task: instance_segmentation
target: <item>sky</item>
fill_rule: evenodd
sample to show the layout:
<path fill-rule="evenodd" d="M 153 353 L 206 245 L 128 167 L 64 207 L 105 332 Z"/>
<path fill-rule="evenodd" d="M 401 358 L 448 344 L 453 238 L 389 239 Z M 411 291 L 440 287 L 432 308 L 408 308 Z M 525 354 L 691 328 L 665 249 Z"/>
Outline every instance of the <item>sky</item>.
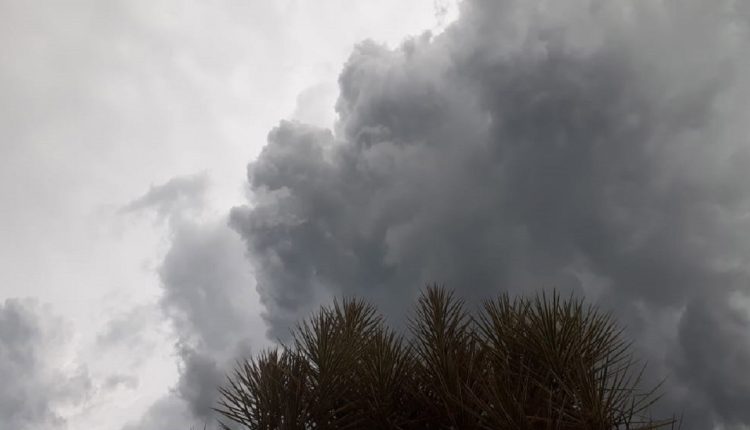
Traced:
<path fill-rule="evenodd" d="M 406 36 L 439 29 L 451 20 L 450 3 L 422 0 L 410 2 L 320 1 L 102 1 L 35 2 L 1 0 L 0 5 L 0 297 L 0 374 L 7 383 L 0 391 L 0 429 L 97 429 L 148 428 L 148 420 L 170 421 L 170 429 L 200 424 L 182 399 L 180 376 L 191 365 L 185 348 L 197 337 L 215 335 L 209 331 L 195 336 L 192 317 L 226 324 L 252 341 L 251 350 L 261 349 L 267 342 L 251 268 L 238 235 L 227 226 L 228 209 L 246 202 L 245 168 L 265 144 L 268 132 L 283 118 L 329 127 L 334 123 L 338 73 L 356 43 L 368 38 L 395 46 Z M 181 245 L 200 248 L 210 255 L 193 257 L 215 273 L 194 281 L 170 277 L 171 261 L 189 257 L 171 249 Z M 205 290 L 186 291 L 189 287 L 166 288 L 169 281 L 208 289 L 215 282 L 236 293 L 231 302 L 222 301 L 194 310 L 189 301 L 202 301 Z M 161 418 L 146 412 L 156 404 L 167 410 Z M 227 305 L 239 306 L 234 317 L 225 317 Z M 193 395 L 212 395 L 215 385 Z M 213 351 L 223 356 L 233 352 Z"/>
<path fill-rule="evenodd" d="M 387 2 L 332 1 L 226 2 L 101 2 L 82 0 L 43 6 L 26 2 L 0 1 L 0 145 L 0 375 L 7 384 L 0 389 L 0 422 L 10 428 L 147 430 L 181 428 L 211 420 L 216 388 L 233 362 L 289 335 L 289 326 L 335 296 L 358 295 L 373 301 L 397 326 L 426 282 L 444 283 L 472 303 L 504 291 L 524 295 L 551 288 L 584 297 L 619 318 L 647 366 L 646 381 L 666 380 L 656 414 L 684 414 L 683 429 L 750 429 L 750 70 L 750 6 L 734 0 L 490 0 Z"/>

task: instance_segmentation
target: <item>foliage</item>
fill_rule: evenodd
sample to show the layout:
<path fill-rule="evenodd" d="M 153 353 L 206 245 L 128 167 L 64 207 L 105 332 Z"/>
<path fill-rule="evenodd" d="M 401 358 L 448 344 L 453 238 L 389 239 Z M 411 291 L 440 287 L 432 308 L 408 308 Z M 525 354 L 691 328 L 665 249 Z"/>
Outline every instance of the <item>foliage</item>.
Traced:
<path fill-rule="evenodd" d="M 292 344 L 267 351 L 237 366 L 224 387 L 220 387 L 221 399 L 216 410 L 226 418 L 249 429 L 487 429 L 572 430 L 655 429 L 675 426 L 675 419 L 656 421 L 647 417 L 648 409 L 658 398 L 655 388 L 644 390 L 639 389 L 643 369 L 633 360 L 628 343 L 612 317 L 576 299 L 562 300 L 559 295 L 510 299 L 506 294 L 485 302 L 475 317 L 466 311 L 465 303 L 443 288 L 428 287 L 419 298 L 409 325 L 408 340 L 390 329 L 372 306 L 360 300 L 345 299 L 321 310 L 294 330 Z"/>

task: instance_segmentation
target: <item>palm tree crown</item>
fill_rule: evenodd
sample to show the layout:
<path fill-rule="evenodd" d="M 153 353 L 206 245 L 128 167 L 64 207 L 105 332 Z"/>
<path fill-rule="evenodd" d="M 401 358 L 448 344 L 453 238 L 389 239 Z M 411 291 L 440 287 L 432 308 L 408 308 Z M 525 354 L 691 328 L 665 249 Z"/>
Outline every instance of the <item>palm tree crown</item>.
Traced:
<path fill-rule="evenodd" d="M 647 409 L 658 399 L 655 388 L 643 391 L 639 386 L 643 368 L 635 363 L 621 329 L 610 316 L 576 299 L 562 300 L 558 294 L 511 299 L 506 294 L 485 302 L 476 315 L 469 314 L 463 301 L 444 288 L 428 287 L 418 299 L 406 338 L 389 328 L 373 306 L 355 298 L 336 301 L 296 327 L 291 344 L 267 351 L 238 365 L 220 391 L 221 399 L 216 410 L 230 420 L 249 429 L 484 429 L 575 430 L 654 429 L 675 426 L 675 420 L 650 420 Z"/>

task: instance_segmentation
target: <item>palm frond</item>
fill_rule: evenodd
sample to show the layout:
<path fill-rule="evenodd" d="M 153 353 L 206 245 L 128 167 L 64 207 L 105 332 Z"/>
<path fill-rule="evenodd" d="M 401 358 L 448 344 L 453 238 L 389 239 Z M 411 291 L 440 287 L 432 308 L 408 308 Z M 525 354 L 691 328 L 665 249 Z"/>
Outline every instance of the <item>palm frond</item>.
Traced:
<path fill-rule="evenodd" d="M 634 359 L 624 333 L 612 316 L 573 298 L 563 299 L 556 293 L 511 299 L 507 294 L 485 302 L 475 316 L 467 311 L 464 302 L 444 288 L 430 285 L 420 296 L 408 325 L 410 336 L 408 340 L 387 327 L 374 307 L 360 300 L 344 299 L 322 309 L 296 327 L 290 345 L 266 351 L 238 364 L 220 391 L 221 399 L 215 409 L 226 419 L 250 429 L 403 429 L 600 430 L 676 428 L 678 419 L 652 420 L 647 412 L 658 399 L 661 386 L 641 390 L 644 366 Z"/>

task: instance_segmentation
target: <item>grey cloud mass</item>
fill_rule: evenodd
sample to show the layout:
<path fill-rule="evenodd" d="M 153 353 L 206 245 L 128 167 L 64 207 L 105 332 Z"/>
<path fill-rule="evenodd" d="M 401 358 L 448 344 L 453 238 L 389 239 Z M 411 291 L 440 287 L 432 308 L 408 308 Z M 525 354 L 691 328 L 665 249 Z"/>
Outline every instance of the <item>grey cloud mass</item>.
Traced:
<path fill-rule="evenodd" d="M 81 404 L 92 391 L 92 383 L 85 368 L 64 369 L 59 359 L 59 348 L 70 340 L 64 324 L 56 317 L 49 315 L 49 310 L 30 300 L 6 299 L 0 306 L 0 408 L 0 422 L 2 428 L 22 430 L 34 430 L 67 429 L 66 421 L 59 412 L 59 408 L 74 407 Z"/>
<path fill-rule="evenodd" d="M 685 413 L 684 429 L 740 429 L 750 425 L 750 318 L 748 314 L 750 238 L 750 48 L 747 6 L 733 1 L 502 1 L 474 0 L 463 3 L 459 20 L 438 36 L 424 34 L 392 49 L 367 41 L 356 47 L 339 78 L 338 120 L 333 131 L 285 120 L 269 134 L 267 146 L 247 169 L 253 204 L 231 210 L 231 225 L 244 237 L 272 338 L 286 336 L 289 325 L 332 295 L 353 294 L 369 297 L 394 319 L 405 310 L 425 282 L 443 282 L 471 300 L 504 291 L 520 292 L 553 287 L 583 295 L 611 310 L 624 322 L 655 377 L 668 377 L 664 410 Z"/>
<path fill-rule="evenodd" d="M 224 382 L 225 372 L 230 369 L 235 359 L 249 353 L 251 348 L 263 345 L 263 330 L 251 292 L 253 287 L 252 274 L 243 256 L 240 241 L 236 234 L 227 227 L 225 221 L 206 225 L 184 225 L 177 230 L 172 246 L 160 270 L 160 276 L 164 289 L 163 306 L 176 328 L 179 338 L 178 347 L 183 364 L 177 389 L 181 397 L 188 401 L 196 417 L 209 417 L 217 393 L 217 386 Z"/>
<path fill-rule="evenodd" d="M 213 422 L 213 409 L 218 394 L 217 387 L 225 381 L 225 376 L 238 359 L 265 345 L 264 328 L 253 292 L 254 280 L 239 235 L 229 228 L 226 217 L 212 222 L 189 217 L 194 208 L 189 211 L 182 205 L 174 205 L 174 201 L 202 201 L 207 188 L 204 184 L 207 178 L 199 176 L 176 177 L 162 185 L 152 187 L 149 192 L 134 202 L 148 202 L 143 204 L 130 204 L 139 210 L 151 209 L 170 220 L 171 244 L 158 271 L 162 287 L 161 308 L 175 331 L 179 374 L 178 381 L 169 394 L 152 406 L 141 419 L 126 426 L 126 430 L 158 430 L 165 425 L 176 428 Z"/>

